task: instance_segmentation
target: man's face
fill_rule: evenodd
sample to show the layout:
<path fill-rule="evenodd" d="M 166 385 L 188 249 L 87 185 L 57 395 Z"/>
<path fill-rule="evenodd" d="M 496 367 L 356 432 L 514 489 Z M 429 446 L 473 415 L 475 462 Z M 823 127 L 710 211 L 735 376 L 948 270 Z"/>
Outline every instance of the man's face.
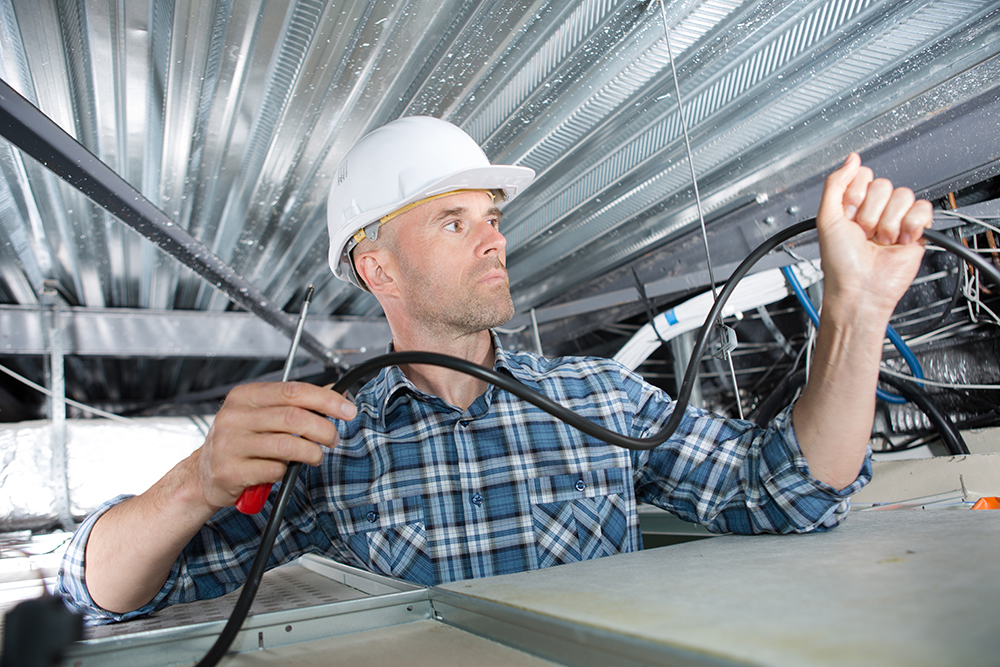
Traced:
<path fill-rule="evenodd" d="M 503 324 L 513 316 L 514 310 L 510 295 L 505 253 L 506 240 L 499 231 L 501 213 L 487 192 L 476 191 L 459 193 L 428 202 L 400 216 L 392 223 L 389 245 L 398 263 L 400 291 L 410 316 L 431 328 L 438 328 L 442 334 L 469 334 Z"/>

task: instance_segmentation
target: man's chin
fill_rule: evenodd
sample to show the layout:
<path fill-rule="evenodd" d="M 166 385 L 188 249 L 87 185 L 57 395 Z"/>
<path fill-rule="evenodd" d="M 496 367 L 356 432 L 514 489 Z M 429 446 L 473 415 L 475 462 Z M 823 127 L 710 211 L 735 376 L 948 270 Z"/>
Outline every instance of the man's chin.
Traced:
<path fill-rule="evenodd" d="M 497 310 L 496 315 L 497 323 L 490 326 L 492 327 L 499 326 L 508 322 L 513 318 L 515 311 L 509 289 L 509 284 L 505 281 L 503 285 L 502 293 L 497 295 Z"/>
<path fill-rule="evenodd" d="M 476 330 L 485 330 L 501 326 L 511 320 L 514 315 L 514 307 L 508 291 L 504 289 L 504 294 L 487 302 L 482 302 L 470 311 L 470 319 L 475 322 Z"/>
<path fill-rule="evenodd" d="M 498 313 L 495 323 L 491 324 L 488 328 L 492 328 L 501 326 L 505 324 L 511 320 L 515 314 L 514 309 L 512 303 L 509 308 L 501 313 Z"/>

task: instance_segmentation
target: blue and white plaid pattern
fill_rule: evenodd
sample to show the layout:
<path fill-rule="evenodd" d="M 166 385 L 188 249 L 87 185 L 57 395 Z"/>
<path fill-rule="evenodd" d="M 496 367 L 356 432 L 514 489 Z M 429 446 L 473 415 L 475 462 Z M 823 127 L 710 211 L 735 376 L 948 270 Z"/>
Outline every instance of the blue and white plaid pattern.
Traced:
<path fill-rule="evenodd" d="M 357 397 L 358 418 L 338 425 L 342 441 L 317 468 L 304 467 L 271 556 L 274 566 L 311 551 L 349 564 L 426 585 L 522 571 L 638 550 L 642 544 L 635 507 L 637 500 L 652 503 L 717 532 L 798 532 L 831 528 L 846 516 L 849 497 L 871 478 L 868 461 L 855 483 L 841 492 L 811 478 L 794 437 L 788 409 L 767 429 L 689 409 L 673 439 L 651 452 L 628 452 L 580 434 L 527 403 L 491 385 L 465 412 L 418 391 L 398 368 L 390 368 L 366 385 Z M 160 593 L 144 608 L 122 616 L 97 609 L 82 582 L 85 542 L 96 517 L 125 498 L 117 498 L 98 509 L 78 530 L 63 560 L 59 588 L 74 606 L 91 614 L 91 622 L 108 622 L 151 612 L 170 604 L 218 596 L 239 587 L 249 569 L 270 505 L 260 515 L 246 516 L 231 508 L 221 509 L 184 550 Z M 504 351 L 495 336 L 496 368 L 605 427 L 637 437 L 647 437 L 662 427 L 673 409 L 670 398 L 611 360 L 586 358 L 544 359 L 528 353 Z"/>

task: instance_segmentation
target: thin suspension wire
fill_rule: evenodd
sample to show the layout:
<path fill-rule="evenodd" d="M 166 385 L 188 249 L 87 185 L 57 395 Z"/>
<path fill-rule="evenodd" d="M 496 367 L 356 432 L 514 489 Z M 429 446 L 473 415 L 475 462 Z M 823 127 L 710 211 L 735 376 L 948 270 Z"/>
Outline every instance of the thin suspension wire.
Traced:
<path fill-rule="evenodd" d="M 661 14 L 669 61 L 677 99 L 678 112 L 690 170 L 693 189 L 705 248 L 709 277 L 714 299 L 718 298 L 716 283 L 710 255 L 706 224 L 697 180 L 693 156 L 690 141 L 686 116 L 682 102 L 678 79 L 675 67 L 664 2 L 661 0 L 660 4 Z"/>
<path fill-rule="evenodd" d="M 739 419 L 744 420 L 744 414 L 740 398 L 739 389 L 737 383 L 736 372 L 734 366 L 733 357 L 730 350 L 724 350 L 724 355 L 727 361 L 731 380 L 734 388 L 734 395 Z"/>
<path fill-rule="evenodd" d="M 110 420 L 130 425 L 136 425 L 161 431 L 190 435 L 190 431 L 172 428 L 167 426 L 147 424 L 137 420 L 101 410 L 97 408 L 74 400 L 67 397 L 62 397 L 66 403 L 79 409 Z M 51 390 L 32 381 L 5 366 L 0 365 L 0 372 L 5 374 L 46 396 L 53 398 L 54 394 Z"/>
<path fill-rule="evenodd" d="M 718 294 L 710 252 L 704 213 L 700 195 L 686 117 L 683 105 L 674 61 L 665 8 L 665 0 L 660 0 L 660 9 L 668 56 L 677 99 L 678 113 L 691 175 L 691 178 L 705 251 L 710 284 L 714 300 L 718 300 Z M 744 419 L 744 414 L 731 353 L 724 341 L 722 350 L 730 371 L 730 379 L 733 385 L 739 419 Z M 721 331 L 724 325 L 720 314 L 717 324 Z"/>

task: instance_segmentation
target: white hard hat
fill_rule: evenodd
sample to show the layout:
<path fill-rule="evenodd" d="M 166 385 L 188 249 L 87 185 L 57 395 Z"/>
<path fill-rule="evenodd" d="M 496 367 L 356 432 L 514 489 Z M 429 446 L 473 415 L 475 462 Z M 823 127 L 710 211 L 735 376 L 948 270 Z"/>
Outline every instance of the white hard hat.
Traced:
<path fill-rule="evenodd" d="M 366 232 L 372 241 L 376 237 L 380 221 L 403 208 L 434 196 L 461 190 L 501 191 L 508 201 L 531 182 L 535 174 L 531 168 L 503 165 L 492 165 L 478 144 L 461 129 L 445 120 L 418 116 L 399 119 L 369 133 L 349 151 L 339 166 L 331 187 L 327 203 L 327 214 L 330 239 L 329 263 L 337 278 L 361 286 L 349 253 Z"/>

